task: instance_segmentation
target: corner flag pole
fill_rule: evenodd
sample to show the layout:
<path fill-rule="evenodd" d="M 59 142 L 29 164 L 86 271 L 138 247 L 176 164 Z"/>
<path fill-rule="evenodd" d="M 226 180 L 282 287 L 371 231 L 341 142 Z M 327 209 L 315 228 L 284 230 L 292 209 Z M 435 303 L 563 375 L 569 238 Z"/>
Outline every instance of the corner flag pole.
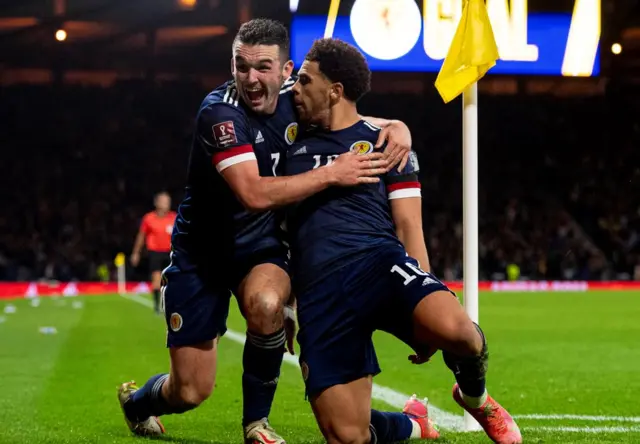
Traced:
<path fill-rule="evenodd" d="M 463 97 L 463 231 L 464 307 L 471 320 L 478 323 L 479 319 L 478 291 L 479 287 L 479 236 L 478 179 L 478 101 L 477 82 L 466 88 Z"/>
<path fill-rule="evenodd" d="M 478 190 L 478 94 L 477 83 L 496 63 L 499 58 L 499 53 L 484 0 L 464 0 L 462 15 L 446 57 L 434 85 L 446 104 L 462 93 L 463 99 L 463 225 L 463 296 L 465 311 L 473 322 L 479 322 L 479 241 Z M 465 411 L 464 427 L 466 431 L 480 430 L 480 425 Z"/>
<path fill-rule="evenodd" d="M 118 294 L 122 295 L 126 294 L 126 258 L 124 253 L 121 252 L 116 255 L 114 262 L 117 272 L 117 284 Z"/>
<path fill-rule="evenodd" d="M 463 203 L 463 298 L 465 310 L 472 321 L 479 323 L 479 230 L 478 183 L 478 100 L 477 83 L 473 83 L 463 94 Z M 465 410 L 464 415 L 464 431 L 477 431 L 482 430 L 481 425 Z"/>

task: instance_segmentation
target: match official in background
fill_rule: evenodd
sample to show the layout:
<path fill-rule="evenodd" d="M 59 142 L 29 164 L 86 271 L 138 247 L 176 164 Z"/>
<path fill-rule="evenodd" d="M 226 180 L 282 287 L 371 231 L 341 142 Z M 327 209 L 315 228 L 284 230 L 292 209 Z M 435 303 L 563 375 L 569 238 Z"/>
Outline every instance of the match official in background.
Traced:
<path fill-rule="evenodd" d="M 164 192 L 159 192 L 154 199 L 155 210 L 148 213 L 143 217 L 135 242 L 130 259 L 131 263 L 135 268 L 139 263 L 142 248 L 145 244 L 148 251 L 149 267 L 151 275 L 151 280 L 154 299 L 154 305 L 156 313 L 160 313 L 161 309 L 160 304 L 160 299 L 161 277 L 162 270 L 168 266 L 170 261 L 169 255 L 171 247 L 171 235 L 176 216 L 176 213 L 170 210 L 171 206 L 171 199 L 168 193 Z"/>

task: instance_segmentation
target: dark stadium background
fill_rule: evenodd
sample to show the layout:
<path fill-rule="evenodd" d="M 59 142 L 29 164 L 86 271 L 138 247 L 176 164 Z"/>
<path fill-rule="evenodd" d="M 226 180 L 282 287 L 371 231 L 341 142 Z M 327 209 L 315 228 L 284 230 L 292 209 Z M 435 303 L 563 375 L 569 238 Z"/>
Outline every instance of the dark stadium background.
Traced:
<path fill-rule="evenodd" d="M 171 192 L 175 209 L 182 195 L 193 120 L 202 96 L 229 77 L 230 42 L 241 21 L 260 15 L 291 22 L 288 0 L 205 0 L 176 2 L 172 0 L 25 0 L 0 2 L 0 144 L 4 158 L 0 163 L 0 281 L 92 281 L 115 278 L 114 257 L 118 252 L 130 253 L 141 216 L 152 208 L 152 194 L 163 189 Z M 480 280 L 506 280 L 510 270 L 522 280 L 640 280 L 640 14 L 633 2 L 603 1 L 602 75 L 592 78 L 489 76 L 480 82 L 479 132 L 480 186 Z M 448 281 L 462 278 L 461 116 L 459 99 L 445 107 L 433 86 L 435 74 L 375 73 L 372 93 L 361 102 L 362 113 L 403 120 L 409 125 L 420 160 L 424 202 L 424 229 L 434 272 Z M 572 2 L 531 2 L 532 8 L 570 10 Z M 130 280 L 145 280 L 147 267 L 144 260 L 137 269 L 127 269 Z M 622 44 L 623 52 L 614 56 L 609 49 L 614 42 Z M 56 30 L 66 31 L 65 41 L 56 41 Z"/>

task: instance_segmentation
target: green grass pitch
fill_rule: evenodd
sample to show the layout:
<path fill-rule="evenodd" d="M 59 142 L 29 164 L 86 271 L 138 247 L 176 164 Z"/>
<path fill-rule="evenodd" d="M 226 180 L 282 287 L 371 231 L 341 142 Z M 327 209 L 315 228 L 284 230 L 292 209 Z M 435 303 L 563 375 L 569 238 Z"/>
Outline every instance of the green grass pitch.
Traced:
<path fill-rule="evenodd" d="M 640 347 L 640 295 L 632 292 L 581 293 L 481 293 L 480 319 L 490 342 L 489 392 L 517 417 L 526 443 L 640 443 Z M 114 295 L 67 298 L 41 298 L 36 305 L 29 300 L 0 301 L 0 309 L 15 305 L 15 313 L 0 313 L 0 443 L 134 443 L 142 440 L 129 435 L 116 398 L 116 385 L 132 378 L 142 385 L 150 375 L 168 370 L 164 321 L 149 310 L 150 300 L 140 296 L 127 299 Z M 375 408 L 396 410 L 403 393 L 429 397 L 430 405 L 450 428 L 442 430 L 442 443 L 490 443 L 483 433 L 456 432 L 462 413 L 450 396 L 453 379 L 439 355 L 423 366 L 412 366 L 407 360 L 408 348 L 388 335 L 378 334 L 375 341 L 384 373 L 374 379 L 379 386 Z M 187 414 L 164 417 L 167 434 L 163 441 L 179 443 L 241 443 L 241 345 L 233 334 L 221 341 L 217 384 L 214 394 L 203 406 Z M 300 372 L 291 359 L 284 363 L 271 419 L 272 424 L 292 443 L 323 443 L 304 395 Z M 236 333 L 244 332 L 243 323 L 234 304 L 228 327 Z M 55 327 L 56 334 L 41 334 L 40 327 Z"/>

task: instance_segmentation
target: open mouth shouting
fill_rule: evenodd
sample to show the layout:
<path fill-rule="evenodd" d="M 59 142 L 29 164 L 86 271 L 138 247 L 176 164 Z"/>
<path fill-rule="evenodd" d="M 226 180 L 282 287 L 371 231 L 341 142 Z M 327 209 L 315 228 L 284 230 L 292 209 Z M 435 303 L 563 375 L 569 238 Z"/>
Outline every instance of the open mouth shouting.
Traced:
<path fill-rule="evenodd" d="M 261 105 L 266 97 L 266 90 L 260 86 L 254 87 L 245 87 L 245 92 L 247 97 L 250 102 L 251 106 L 254 107 Z"/>

